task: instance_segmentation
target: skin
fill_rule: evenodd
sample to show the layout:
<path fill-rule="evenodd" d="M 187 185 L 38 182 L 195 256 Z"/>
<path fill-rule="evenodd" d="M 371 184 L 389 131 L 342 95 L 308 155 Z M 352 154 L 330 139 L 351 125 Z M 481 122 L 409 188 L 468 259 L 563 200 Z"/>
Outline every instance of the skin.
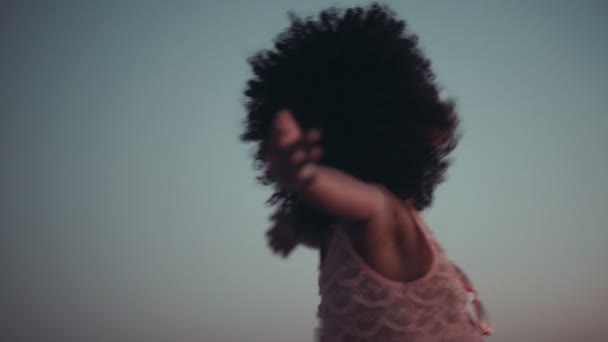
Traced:
<path fill-rule="evenodd" d="M 411 214 L 414 209 L 412 201 L 400 199 L 380 184 L 371 184 L 355 178 L 342 171 L 318 164 L 323 152 L 320 142 L 322 134 L 317 128 L 303 133 L 290 111 L 286 109 L 277 112 L 269 139 L 266 160 L 269 174 L 282 186 L 293 190 L 303 200 L 313 207 L 330 215 L 342 222 L 354 248 L 361 258 L 376 272 L 388 279 L 403 282 L 410 282 L 423 276 L 429 271 L 433 257 L 430 249 Z M 284 218 L 278 217 L 274 228 L 267 233 L 270 245 L 277 252 L 286 257 L 298 243 Z M 325 243 L 320 246 L 322 263 L 324 253 L 327 248 Z"/>

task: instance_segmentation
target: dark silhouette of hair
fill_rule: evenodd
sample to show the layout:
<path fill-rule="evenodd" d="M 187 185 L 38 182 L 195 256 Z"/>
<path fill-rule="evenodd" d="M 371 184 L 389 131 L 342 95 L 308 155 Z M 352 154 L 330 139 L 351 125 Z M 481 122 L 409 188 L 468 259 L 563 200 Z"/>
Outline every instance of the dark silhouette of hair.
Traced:
<path fill-rule="evenodd" d="M 248 81 L 245 92 L 247 115 L 241 141 L 257 143 L 254 155 L 257 170 L 262 171 L 257 179 L 263 184 L 274 186 L 275 192 L 267 202 L 277 208 L 275 215 L 287 214 L 294 218 L 297 233 L 319 238 L 333 221 L 329 217 L 298 200 L 294 193 L 280 188 L 264 171 L 265 142 L 277 110 L 287 108 L 292 110 L 296 119 L 304 129 L 319 127 L 323 133 L 322 145 L 325 153 L 321 163 L 344 171 L 364 181 L 381 184 L 402 199 L 412 199 L 419 211 L 432 203 L 434 189 L 442 181 L 450 161 L 447 157 L 456 145 L 460 135 L 457 130 L 458 120 L 453 100 L 441 98 L 430 63 L 418 45 L 418 37 L 407 29 L 405 21 L 398 19 L 393 11 L 385 5 L 374 3 L 365 7 L 342 9 L 334 7 L 324 10 L 316 17 L 302 18 L 290 13 L 290 26 L 275 39 L 273 49 L 260 51 L 248 59 L 255 75 Z"/>

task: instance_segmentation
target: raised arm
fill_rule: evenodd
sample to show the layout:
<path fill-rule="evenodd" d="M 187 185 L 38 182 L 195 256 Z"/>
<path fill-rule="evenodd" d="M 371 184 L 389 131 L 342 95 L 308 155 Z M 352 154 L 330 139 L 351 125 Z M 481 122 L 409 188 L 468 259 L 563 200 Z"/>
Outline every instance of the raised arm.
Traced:
<path fill-rule="evenodd" d="M 282 186 L 293 189 L 302 199 L 315 208 L 337 218 L 352 221 L 372 221 L 381 215 L 386 209 L 384 193 L 379 186 L 367 183 L 353 177 L 337 169 L 317 164 L 323 152 L 320 146 L 321 132 L 315 129 L 303 133 L 290 111 L 282 110 L 276 115 L 267 151 L 268 171 Z"/>

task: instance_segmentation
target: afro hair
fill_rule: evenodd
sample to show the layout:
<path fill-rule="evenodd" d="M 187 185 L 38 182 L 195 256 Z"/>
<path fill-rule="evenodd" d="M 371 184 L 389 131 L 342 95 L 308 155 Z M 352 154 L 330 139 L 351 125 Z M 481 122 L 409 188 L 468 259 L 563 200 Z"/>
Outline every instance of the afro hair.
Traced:
<path fill-rule="evenodd" d="M 409 31 L 405 21 L 399 20 L 389 7 L 376 3 L 367 6 L 344 9 L 333 7 L 323 10 L 315 17 L 302 17 L 289 13 L 290 26 L 276 37 L 273 49 L 262 50 L 248 59 L 254 75 L 247 83 L 245 92 L 247 116 L 242 141 L 256 143 L 254 154 L 255 166 L 260 172 L 258 179 L 262 184 L 274 186 L 275 192 L 267 202 L 277 208 L 274 217 L 289 215 L 293 220 L 297 234 L 305 241 L 316 241 L 324 236 L 334 220 L 299 200 L 293 192 L 281 188 L 265 171 L 264 159 L 265 145 L 276 111 L 285 108 L 291 109 L 296 119 L 304 129 L 319 127 L 323 132 L 322 146 L 325 152 L 320 162 L 325 165 L 339 169 L 367 182 L 381 184 L 402 199 L 412 199 L 417 209 L 422 210 L 431 204 L 436 186 L 444 180 L 444 174 L 450 162 L 448 156 L 459 140 L 458 119 L 453 100 L 442 98 L 429 59 L 425 57 L 418 43 L 418 37 Z"/>

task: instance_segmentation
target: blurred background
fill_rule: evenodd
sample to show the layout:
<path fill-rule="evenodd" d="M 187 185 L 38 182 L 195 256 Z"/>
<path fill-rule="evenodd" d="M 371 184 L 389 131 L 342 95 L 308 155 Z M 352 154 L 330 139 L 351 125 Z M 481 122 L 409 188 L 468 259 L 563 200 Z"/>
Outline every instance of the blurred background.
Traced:
<path fill-rule="evenodd" d="M 1 1 L 0 18 L 0 341 L 176 341 L 312 341 L 316 323 L 318 255 L 301 247 L 286 261 L 268 251 L 264 236 L 271 210 L 263 204 L 271 191 L 256 184 L 248 147 L 237 140 L 244 115 L 242 90 L 251 74 L 245 59 L 260 49 L 272 47 L 272 38 L 288 24 L 287 10 L 310 15 L 332 4 L 347 6 L 366 2 L 339 1 Z M 608 237 L 605 220 L 608 209 L 608 118 L 606 111 L 608 5 L 601 1 L 388 1 L 419 37 L 447 94 L 457 98 L 465 135 L 454 155 L 455 162 L 425 216 L 449 254 L 471 275 L 489 310 L 496 330 L 490 341 L 607 341 Z"/>

